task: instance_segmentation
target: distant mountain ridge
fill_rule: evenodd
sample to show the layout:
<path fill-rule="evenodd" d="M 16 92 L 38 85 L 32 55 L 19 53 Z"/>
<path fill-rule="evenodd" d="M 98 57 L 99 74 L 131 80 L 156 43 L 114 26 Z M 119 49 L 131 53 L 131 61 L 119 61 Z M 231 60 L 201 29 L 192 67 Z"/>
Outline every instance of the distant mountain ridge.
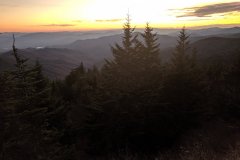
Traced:
<path fill-rule="evenodd" d="M 52 79 L 60 79 L 66 76 L 72 69 L 77 67 L 81 62 L 84 62 L 84 65 L 88 67 L 92 67 L 93 64 L 98 63 L 98 62 L 91 58 L 78 51 L 77 51 L 66 49 L 47 48 L 41 49 L 27 48 L 29 49 L 25 49 L 19 50 L 20 57 L 21 56 L 29 59 L 29 63 L 32 64 L 37 60 L 42 64 L 44 74 L 51 78 Z M 0 57 L 0 71 L 4 71 L 4 70 L 13 68 L 15 62 L 13 57 L 11 51 L 1 54 Z"/>
<path fill-rule="evenodd" d="M 34 63 L 38 59 L 43 66 L 43 70 L 45 74 L 52 79 L 61 79 L 65 77 L 71 70 L 71 69 L 75 68 L 82 62 L 88 67 L 95 65 L 99 67 L 104 63 L 104 59 L 108 59 L 112 58 L 112 55 L 110 46 L 112 46 L 116 43 L 121 43 L 122 34 L 115 34 L 111 35 L 95 38 L 91 39 L 77 40 L 71 43 L 67 43 L 63 45 L 54 45 L 50 47 L 27 48 L 23 49 L 19 49 L 20 54 L 25 57 L 30 59 L 30 63 Z M 191 46 L 197 49 L 199 59 L 204 61 L 209 60 L 217 60 L 226 61 L 232 58 L 235 53 L 240 51 L 240 32 L 235 34 L 228 30 L 226 31 L 230 34 L 223 34 L 203 36 L 196 36 L 190 37 L 191 42 Z M 160 45 L 161 54 L 161 58 L 166 61 L 170 58 L 176 44 L 176 37 L 167 35 L 157 35 Z M 11 55 L 11 51 L 0 54 L 0 71 L 13 67 L 14 61 L 13 57 Z M 239 27 L 234 28 L 234 32 L 239 30 Z M 18 36 L 22 37 L 22 34 L 18 34 Z M 140 34 L 138 32 L 134 34 Z M 7 36 L 3 34 L 2 36 Z M 18 48 L 18 43 L 16 45 Z"/>
<path fill-rule="evenodd" d="M 212 28 L 200 29 L 195 30 L 189 29 L 187 29 L 187 31 L 192 37 L 199 36 L 207 36 L 220 35 L 225 36 L 223 35 L 234 34 L 240 33 L 240 27 L 225 28 L 213 27 Z M 170 35 L 175 36 L 179 34 L 179 31 L 176 31 L 169 34 Z"/>
<path fill-rule="evenodd" d="M 223 61 L 221 62 L 226 62 L 232 59 L 234 59 L 235 55 L 234 57 L 235 54 L 240 54 L 240 38 L 231 38 L 215 37 L 211 37 L 209 38 L 203 39 L 196 42 L 192 44 L 192 47 L 195 47 L 199 53 L 199 58 L 202 59 L 215 60 L 217 59 Z"/>
<path fill-rule="evenodd" d="M 21 49 L 29 48 L 43 47 L 56 46 L 65 45 L 73 43 L 78 40 L 95 39 L 102 37 L 107 36 L 117 35 L 122 33 L 122 30 L 118 29 L 119 30 L 86 31 L 64 32 L 47 32 L 25 33 L 14 33 L 16 38 L 16 46 Z M 192 38 L 193 37 L 200 37 L 218 35 L 226 36 L 230 34 L 235 34 L 239 33 L 240 35 L 240 27 L 225 28 L 221 28 L 213 27 L 215 28 L 199 29 L 195 30 L 191 29 L 188 30 L 188 33 L 190 33 Z M 12 33 L 4 33 L 0 34 L 0 52 L 2 52 L 7 51 L 11 49 L 12 41 Z M 175 37 L 179 34 L 179 29 L 158 29 L 158 28 L 154 30 L 158 34 L 162 36 L 166 35 L 171 37 Z M 143 32 L 143 29 L 136 29 L 137 32 Z"/>
<path fill-rule="evenodd" d="M 103 31 L 95 32 L 97 31 L 81 32 L 46 32 L 26 33 L 14 33 L 15 34 L 16 42 L 16 46 L 21 49 L 30 48 L 42 47 L 46 47 L 56 45 L 65 45 L 81 39 L 93 39 L 98 38 L 104 36 L 113 35 L 121 33 L 121 30 L 112 30 L 108 31 Z M 4 34 L 0 34 L 0 50 L 4 50 L 6 51 L 11 49 L 12 41 L 12 35 L 13 33 L 2 33 Z"/>

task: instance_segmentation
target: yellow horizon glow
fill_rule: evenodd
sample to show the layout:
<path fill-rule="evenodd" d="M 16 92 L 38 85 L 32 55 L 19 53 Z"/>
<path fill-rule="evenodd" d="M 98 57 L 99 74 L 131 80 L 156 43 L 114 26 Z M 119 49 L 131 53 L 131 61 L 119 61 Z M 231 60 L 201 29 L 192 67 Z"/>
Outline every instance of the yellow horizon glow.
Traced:
<path fill-rule="evenodd" d="M 165 1 L 153 0 L 123 0 L 119 1 L 113 0 L 53 0 L 44 0 L 40 1 L 34 0 L 12 0 L 12 2 L 1 2 L 4 0 L 0 0 L 0 7 L 1 12 L 0 17 L 0 32 L 25 32 L 48 31 L 68 31 L 91 30 L 118 29 L 122 28 L 126 15 L 129 11 L 132 20 L 132 24 L 138 28 L 143 28 L 146 22 L 150 22 L 151 26 L 155 28 L 181 28 L 183 25 L 189 28 L 201 26 L 240 26 L 240 11 L 229 12 L 226 14 L 213 14 L 209 17 L 177 17 L 180 15 L 184 14 L 183 8 L 199 7 L 213 4 L 233 2 L 240 2 L 235 0 L 196 0 L 192 1 L 182 0 L 169 0 Z"/>

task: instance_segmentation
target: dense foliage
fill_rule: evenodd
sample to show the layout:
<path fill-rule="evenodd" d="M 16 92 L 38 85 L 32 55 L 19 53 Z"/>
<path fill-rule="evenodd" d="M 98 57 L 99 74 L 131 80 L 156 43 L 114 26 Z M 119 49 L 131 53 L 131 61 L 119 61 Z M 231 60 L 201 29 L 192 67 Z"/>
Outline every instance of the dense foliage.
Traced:
<path fill-rule="evenodd" d="M 180 32 L 177 41 L 176 47 L 169 62 L 164 65 L 161 61 L 161 51 L 157 42 L 157 37 L 152 28 L 147 23 L 145 32 L 137 36 L 132 29 L 129 16 L 123 28 L 124 34 L 121 44 L 117 44 L 111 47 L 114 59 L 108 60 L 101 69 L 94 67 L 90 69 L 85 68 L 82 63 L 76 68 L 62 81 L 51 81 L 43 76 L 41 66 L 38 62 L 33 66 L 26 65 L 27 60 L 20 56 L 13 42 L 13 55 L 16 61 L 15 69 L 0 73 L 0 160 L 16 160 L 27 159 L 31 160 L 78 159 L 88 154 L 99 155 L 130 150 L 136 152 L 151 152 L 160 151 L 171 147 L 190 130 L 204 125 L 206 119 L 220 118 L 237 120 L 240 115 L 240 55 L 231 65 L 224 65 L 220 63 L 198 63 L 197 52 L 194 48 L 190 48 L 189 36 L 184 27 Z"/>

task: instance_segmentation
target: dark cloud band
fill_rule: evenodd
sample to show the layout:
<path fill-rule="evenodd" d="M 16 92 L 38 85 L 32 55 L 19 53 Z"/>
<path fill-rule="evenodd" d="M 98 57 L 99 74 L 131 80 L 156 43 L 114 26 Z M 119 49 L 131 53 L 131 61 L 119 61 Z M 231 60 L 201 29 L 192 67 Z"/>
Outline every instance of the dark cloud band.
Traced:
<path fill-rule="evenodd" d="M 67 27 L 76 26 L 73 24 L 47 24 L 45 25 L 41 25 L 39 26 L 48 27 Z"/>
<path fill-rule="evenodd" d="M 124 19 L 100 19 L 102 20 L 98 19 L 100 20 L 94 20 L 97 22 L 119 22 L 123 20 Z"/>
<path fill-rule="evenodd" d="M 183 15 L 176 16 L 179 17 L 188 17 L 192 16 L 197 17 L 208 17 L 213 14 L 222 13 L 233 12 L 235 11 L 240 12 L 240 2 L 233 2 L 229 3 L 221 3 L 217 4 L 209 5 L 199 7 L 195 7 L 180 9 L 185 12 Z"/>

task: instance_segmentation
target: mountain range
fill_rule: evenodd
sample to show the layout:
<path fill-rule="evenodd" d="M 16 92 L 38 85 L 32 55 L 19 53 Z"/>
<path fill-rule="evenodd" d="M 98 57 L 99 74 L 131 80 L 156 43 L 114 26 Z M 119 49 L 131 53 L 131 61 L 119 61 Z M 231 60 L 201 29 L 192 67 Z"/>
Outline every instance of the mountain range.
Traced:
<path fill-rule="evenodd" d="M 46 75 L 52 79 L 63 79 L 72 69 L 76 67 L 82 62 L 89 68 L 95 65 L 100 67 L 104 63 L 104 59 L 112 58 L 111 47 L 116 43 L 120 43 L 122 37 L 121 30 L 111 30 L 109 31 L 69 32 L 36 33 L 16 33 L 16 45 L 19 50 L 20 55 L 30 59 L 29 63 L 34 63 L 37 59 L 43 66 L 43 70 Z M 212 28 L 197 30 L 187 30 L 190 35 L 191 46 L 197 49 L 199 60 L 209 60 L 216 59 L 226 61 L 226 57 L 230 57 L 240 51 L 240 27 L 235 27 L 233 28 Z M 177 41 L 177 30 L 166 30 L 156 29 L 159 44 L 160 42 L 161 56 L 164 62 L 168 60 L 171 56 Z M 11 49 L 12 41 L 10 33 L 4 33 L 0 35 L 0 71 L 8 69 L 14 66 L 14 60 L 9 50 Z M 140 34 L 143 30 L 137 30 L 136 34 Z"/>

